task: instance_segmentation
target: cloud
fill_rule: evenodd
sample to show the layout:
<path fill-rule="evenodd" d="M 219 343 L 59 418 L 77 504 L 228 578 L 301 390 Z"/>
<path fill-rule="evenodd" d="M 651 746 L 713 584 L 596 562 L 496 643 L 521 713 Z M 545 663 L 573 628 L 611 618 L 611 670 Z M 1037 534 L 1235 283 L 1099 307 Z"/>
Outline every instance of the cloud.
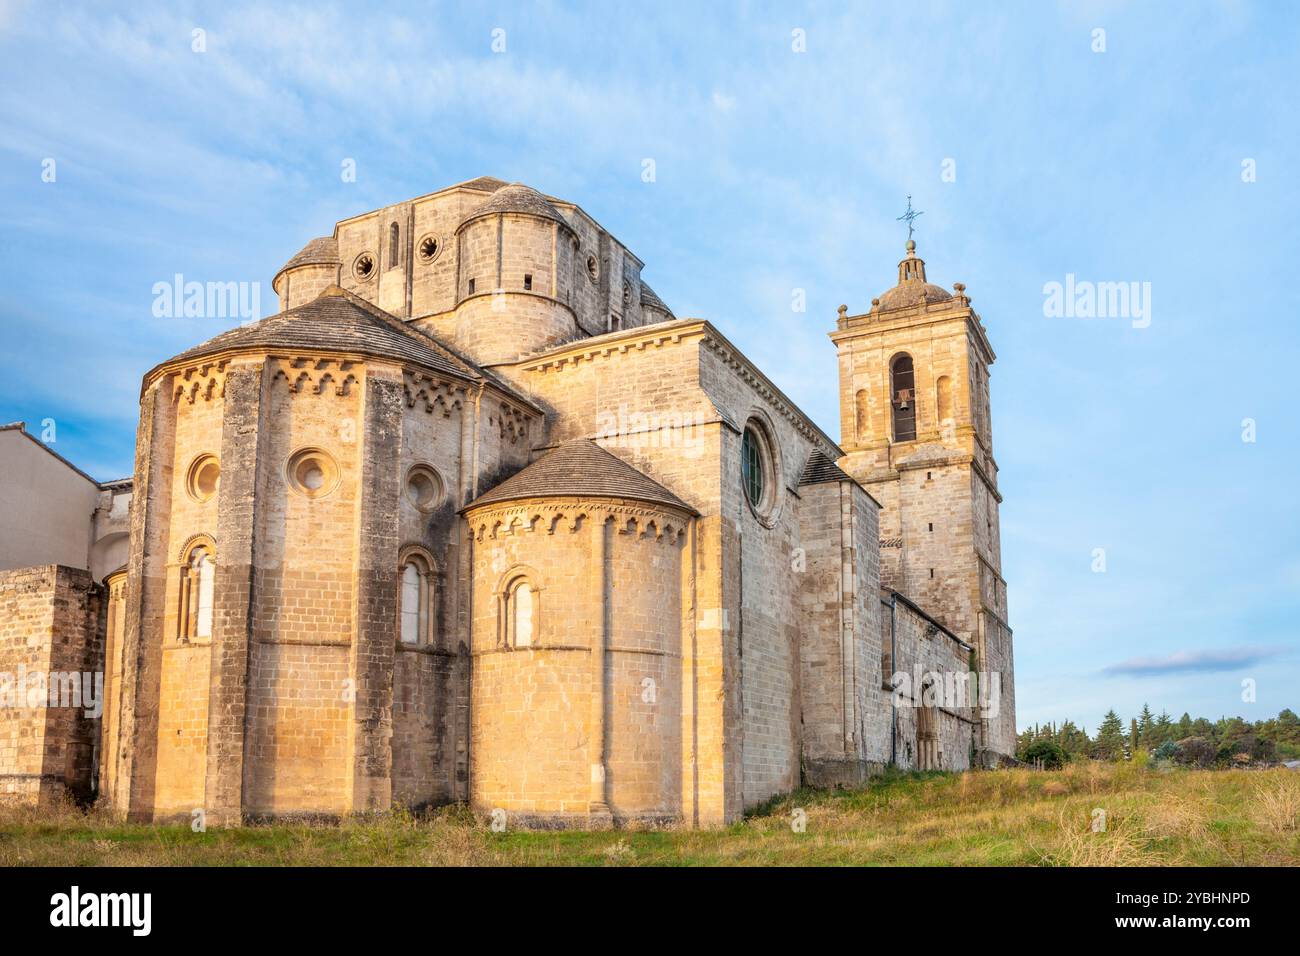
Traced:
<path fill-rule="evenodd" d="M 1220 672 L 1237 670 L 1280 655 L 1284 649 L 1279 647 L 1247 647 L 1197 651 L 1179 651 L 1163 657 L 1144 657 L 1132 658 L 1103 668 L 1102 673 L 1109 676 L 1155 677 L 1176 673 L 1199 672 Z"/>

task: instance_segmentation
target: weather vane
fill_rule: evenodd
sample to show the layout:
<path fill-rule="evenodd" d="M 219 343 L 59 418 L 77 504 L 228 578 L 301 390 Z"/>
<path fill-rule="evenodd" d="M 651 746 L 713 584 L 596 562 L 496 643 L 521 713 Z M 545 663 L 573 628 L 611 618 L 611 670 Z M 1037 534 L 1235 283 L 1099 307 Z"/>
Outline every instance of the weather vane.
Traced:
<path fill-rule="evenodd" d="M 914 230 L 914 220 L 924 213 L 920 211 L 913 211 L 911 203 L 912 195 L 908 195 L 907 199 L 908 203 L 906 212 L 902 216 L 898 217 L 896 221 L 906 221 L 908 226 L 908 239 L 911 240 Z"/>

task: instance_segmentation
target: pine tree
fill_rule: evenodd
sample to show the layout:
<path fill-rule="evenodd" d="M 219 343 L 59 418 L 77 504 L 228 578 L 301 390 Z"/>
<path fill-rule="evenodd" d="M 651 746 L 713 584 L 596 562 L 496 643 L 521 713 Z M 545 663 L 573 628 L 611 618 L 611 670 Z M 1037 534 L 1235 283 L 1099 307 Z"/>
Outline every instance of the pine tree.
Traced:
<path fill-rule="evenodd" d="M 1152 734 L 1154 723 L 1154 716 L 1145 702 L 1137 722 L 1139 735 L 1138 739 L 1143 746 L 1150 747 L 1152 744 Z"/>
<path fill-rule="evenodd" d="M 1124 738 L 1122 721 L 1113 709 L 1107 712 L 1098 730 L 1097 735 L 1092 747 L 1093 755 L 1102 759 L 1120 759 L 1124 746 Z"/>
<path fill-rule="evenodd" d="M 1174 726 L 1169 714 L 1163 711 L 1155 721 L 1152 732 L 1152 749 L 1174 738 Z"/>

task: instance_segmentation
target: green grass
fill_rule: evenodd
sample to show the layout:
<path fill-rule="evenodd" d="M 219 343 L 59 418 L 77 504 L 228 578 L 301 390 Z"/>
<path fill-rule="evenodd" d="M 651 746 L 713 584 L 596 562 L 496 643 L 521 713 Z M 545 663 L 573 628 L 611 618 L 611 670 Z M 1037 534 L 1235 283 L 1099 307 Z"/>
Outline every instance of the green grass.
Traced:
<path fill-rule="evenodd" d="M 852 865 L 1300 865 L 1300 774 L 1282 770 L 1195 771 L 1085 762 L 1054 772 L 1011 770 L 950 774 L 888 774 L 853 792 L 801 790 L 770 802 L 738 823 L 720 830 L 626 829 L 610 832 L 508 830 L 499 834 L 460 806 L 418 817 L 404 811 L 349 819 L 339 824 L 288 823 L 194 832 L 188 827 L 119 823 L 103 812 L 72 808 L 0 808 L 0 865 L 578 865 L 583 866 Z M 1105 831 L 1093 832 L 1094 810 L 1105 811 Z M 797 809 L 807 816 L 804 833 L 791 827 Z"/>

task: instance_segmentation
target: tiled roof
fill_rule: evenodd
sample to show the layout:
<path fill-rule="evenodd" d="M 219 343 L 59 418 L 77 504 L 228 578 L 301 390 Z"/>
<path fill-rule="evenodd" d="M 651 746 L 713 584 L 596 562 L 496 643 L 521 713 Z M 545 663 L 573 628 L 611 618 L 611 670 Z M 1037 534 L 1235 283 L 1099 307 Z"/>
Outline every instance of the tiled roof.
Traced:
<path fill-rule="evenodd" d="M 518 183 L 512 183 L 499 189 L 483 204 L 470 211 L 461 221 L 461 225 L 481 216 L 499 213 L 521 213 L 543 217 L 567 226 L 567 222 L 547 199 L 531 187 Z"/>
<path fill-rule="evenodd" d="M 662 504 L 695 513 L 693 509 L 666 488 L 589 439 L 581 439 L 561 445 L 470 503 L 464 511 L 484 505 L 520 499 L 549 497 L 624 498 Z"/>
<path fill-rule="evenodd" d="M 457 184 L 458 186 L 488 192 L 494 192 L 507 185 L 505 181 L 489 176 L 483 176 L 461 183 Z"/>
<path fill-rule="evenodd" d="M 481 377 L 462 361 L 455 361 L 436 343 L 374 306 L 336 286 L 331 286 L 309 303 L 265 318 L 255 323 L 229 330 L 171 359 L 168 363 L 188 360 L 233 350 L 260 349 L 303 349 L 346 352 L 412 362 L 428 369 L 475 380 Z"/>
<path fill-rule="evenodd" d="M 850 476 L 841 469 L 821 451 L 815 449 L 809 458 L 799 482 L 800 485 L 806 485 L 837 481 L 851 480 Z"/>
<path fill-rule="evenodd" d="M 287 270 L 304 265 L 328 265 L 337 266 L 340 262 L 337 241 L 332 237 L 320 237 L 311 240 L 277 272 L 276 277 Z"/>
<path fill-rule="evenodd" d="M 667 306 L 653 290 L 646 283 L 642 282 L 640 300 L 641 304 L 664 312 L 670 316 L 674 315 Z"/>
<path fill-rule="evenodd" d="M 940 287 L 927 282 L 905 282 L 890 289 L 880 295 L 878 309 L 883 310 L 895 309 L 914 306 L 925 303 L 936 303 L 952 300 L 952 295 Z"/>

